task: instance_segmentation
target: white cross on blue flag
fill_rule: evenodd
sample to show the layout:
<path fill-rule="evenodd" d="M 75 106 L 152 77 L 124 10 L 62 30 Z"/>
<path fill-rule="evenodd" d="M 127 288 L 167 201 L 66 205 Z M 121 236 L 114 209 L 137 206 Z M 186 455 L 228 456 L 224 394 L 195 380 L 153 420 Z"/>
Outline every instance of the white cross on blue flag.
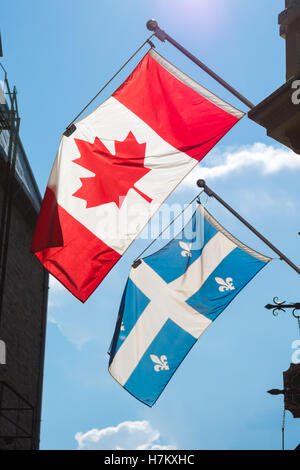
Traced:
<path fill-rule="evenodd" d="M 140 260 L 131 270 L 123 295 L 111 348 L 109 369 L 110 373 L 119 384 L 140 401 L 149 406 L 153 406 L 176 370 L 197 340 L 245 286 L 271 259 L 247 247 L 229 233 L 200 204 L 192 218 L 179 235 L 157 252 Z"/>

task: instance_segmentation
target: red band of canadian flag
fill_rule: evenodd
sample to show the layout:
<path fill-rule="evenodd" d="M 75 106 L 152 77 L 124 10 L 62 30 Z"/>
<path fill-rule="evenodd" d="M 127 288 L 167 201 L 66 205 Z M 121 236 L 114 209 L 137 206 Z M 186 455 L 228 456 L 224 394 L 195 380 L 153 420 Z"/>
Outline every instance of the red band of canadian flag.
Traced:
<path fill-rule="evenodd" d="M 151 49 L 117 91 L 94 111 L 76 124 L 76 131 L 69 137 L 63 136 L 48 184 L 40 212 L 31 248 L 46 269 L 68 288 L 79 299 L 84 302 L 112 268 L 161 205 L 189 172 L 238 121 L 244 114 L 214 95 L 187 76 Z"/>

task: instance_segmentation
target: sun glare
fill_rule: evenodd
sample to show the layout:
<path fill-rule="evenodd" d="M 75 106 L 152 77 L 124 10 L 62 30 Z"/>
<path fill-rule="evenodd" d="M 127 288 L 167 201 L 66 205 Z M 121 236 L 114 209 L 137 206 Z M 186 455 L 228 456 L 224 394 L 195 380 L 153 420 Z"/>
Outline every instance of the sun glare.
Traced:
<path fill-rule="evenodd" d="M 177 31 L 180 30 L 185 30 L 187 33 L 192 34 L 194 30 L 198 37 L 202 34 L 206 36 L 213 32 L 212 36 L 216 37 L 217 34 L 222 31 L 228 23 L 228 0 L 166 0 L 162 1 L 160 0 L 157 4 L 156 13 L 158 18 L 163 21 L 164 16 L 170 25 L 174 25 Z"/>

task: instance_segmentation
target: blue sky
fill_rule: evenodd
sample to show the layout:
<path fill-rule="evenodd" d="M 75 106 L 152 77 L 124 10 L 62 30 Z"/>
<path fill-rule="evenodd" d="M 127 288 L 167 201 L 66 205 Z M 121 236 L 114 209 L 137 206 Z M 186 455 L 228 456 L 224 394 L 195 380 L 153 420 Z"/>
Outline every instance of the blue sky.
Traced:
<path fill-rule="evenodd" d="M 148 241 L 139 240 L 131 248 L 84 306 L 56 282 L 51 281 L 48 316 L 41 442 L 41 449 L 112 448 L 155 448 L 174 447 L 180 449 L 280 449 L 281 443 L 282 398 L 268 395 L 266 390 L 282 386 L 282 371 L 288 369 L 293 352 L 292 345 L 299 337 L 296 321 L 284 313 L 275 319 L 263 306 L 277 296 L 282 300 L 299 301 L 299 275 L 277 258 L 250 283 L 198 342 L 180 368 L 153 409 L 149 409 L 127 394 L 108 374 L 106 352 L 112 336 L 120 300 L 131 262 Z M 161 26 L 252 101 L 258 103 L 285 81 L 284 41 L 278 35 L 277 16 L 284 7 L 283 0 L 159 0 L 146 1 L 48 0 L 14 0 L 1 6 L 1 26 L 4 54 L 3 64 L 9 73 L 10 82 L 17 85 L 21 122 L 21 137 L 40 190 L 44 192 L 61 133 L 77 113 L 144 40 L 149 35 L 144 25 L 149 18 L 156 18 Z M 300 158 L 267 137 L 264 130 L 245 117 L 203 161 L 203 170 L 199 169 L 170 197 L 170 202 L 186 203 L 198 193 L 195 182 L 199 176 L 204 176 L 211 187 L 238 210 L 266 236 L 300 266 L 299 184 Z M 156 40 L 157 50 L 202 84 L 243 110 L 247 109 L 172 47 Z M 233 233 L 244 242 L 267 255 L 276 256 L 216 202 L 203 197 L 208 209 Z M 299 422 L 287 414 L 286 448 L 295 448 L 300 439 Z M 123 72 L 95 103 L 100 104 L 132 70 L 136 61 Z"/>

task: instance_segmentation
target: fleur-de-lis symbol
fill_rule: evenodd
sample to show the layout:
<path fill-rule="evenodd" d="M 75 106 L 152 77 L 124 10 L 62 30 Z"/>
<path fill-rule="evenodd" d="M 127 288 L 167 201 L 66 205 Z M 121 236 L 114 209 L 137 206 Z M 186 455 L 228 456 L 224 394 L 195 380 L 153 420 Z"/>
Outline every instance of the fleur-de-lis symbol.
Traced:
<path fill-rule="evenodd" d="M 191 254 L 192 247 L 192 243 L 188 243 L 181 241 L 179 241 L 179 244 L 183 251 L 181 251 L 181 256 L 186 257 L 192 257 L 192 252 Z"/>
<path fill-rule="evenodd" d="M 167 356 L 163 355 L 159 358 L 158 356 L 151 354 L 150 357 L 152 361 L 153 362 L 157 365 L 154 366 L 154 370 L 157 372 L 164 370 L 169 370 L 169 366 L 167 360 Z"/>
<path fill-rule="evenodd" d="M 221 292 L 232 290 L 235 290 L 235 288 L 233 283 L 233 279 L 229 277 L 225 280 L 221 278 L 217 277 L 215 277 L 215 281 L 220 285 L 219 290 Z"/>

